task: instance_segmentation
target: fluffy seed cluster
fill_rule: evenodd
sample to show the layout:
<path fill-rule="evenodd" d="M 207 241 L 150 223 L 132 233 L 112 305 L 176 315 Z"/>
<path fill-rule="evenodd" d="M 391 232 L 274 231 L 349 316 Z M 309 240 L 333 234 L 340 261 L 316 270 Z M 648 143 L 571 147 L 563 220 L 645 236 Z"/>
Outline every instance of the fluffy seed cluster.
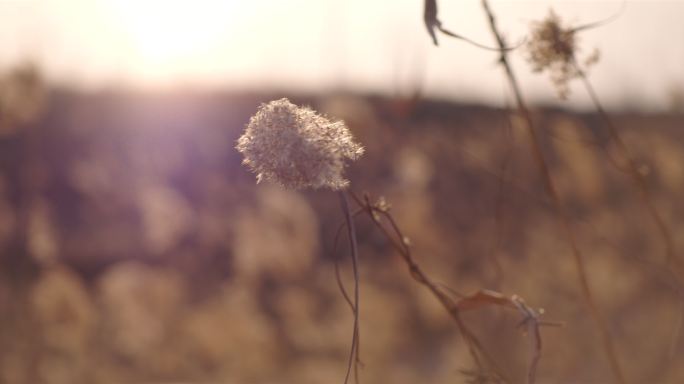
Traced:
<path fill-rule="evenodd" d="M 244 155 L 243 163 L 256 173 L 258 182 L 265 180 L 274 182 L 291 189 L 320 188 L 328 188 L 338 190 L 346 187 L 349 183 L 342 175 L 347 160 L 355 160 L 363 154 L 363 148 L 353 140 L 352 134 L 342 121 L 332 121 L 308 108 L 294 105 L 287 99 L 283 98 L 261 105 L 256 114 L 252 116 L 243 134 L 238 140 L 236 149 Z"/>
<path fill-rule="evenodd" d="M 566 98 L 569 93 L 568 81 L 579 76 L 579 72 L 575 62 L 575 56 L 578 50 L 577 37 L 578 29 L 562 26 L 559 16 L 551 9 L 549 15 L 544 20 L 532 23 L 531 36 L 527 44 L 528 60 L 532 64 L 533 71 L 538 72 L 549 71 L 552 80 L 561 98 Z M 586 60 L 585 65 L 590 65 L 598 62 L 598 52 L 597 50 Z"/>

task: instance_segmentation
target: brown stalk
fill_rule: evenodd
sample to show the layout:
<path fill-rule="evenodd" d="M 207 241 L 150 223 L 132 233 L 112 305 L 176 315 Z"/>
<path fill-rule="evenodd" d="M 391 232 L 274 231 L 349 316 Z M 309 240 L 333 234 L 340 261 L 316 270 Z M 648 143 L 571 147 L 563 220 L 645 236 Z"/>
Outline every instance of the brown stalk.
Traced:
<path fill-rule="evenodd" d="M 598 113 L 604 123 L 611 140 L 612 140 L 621 154 L 627 162 L 627 172 L 639 190 L 641 199 L 648 213 L 654 222 L 661 236 L 665 246 L 666 258 L 666 262 L 670 265 L 676 262 L 681 263 L 680 256 L 676 254 L 672 234 L 665 221 L 659 213 L 650 197 L 648 190 L 648 184 L 643 175 L 639 172 L 638 165 L 623 139 L 617 127 L 603 106 L 585 71 L 584 72 L 580 66 L 573 56 L 572 62 Z"/>
<path fill-rule="evenodd" d="M 525 122 L 530 139 L 531 150 L 538 166 L 546 190 L 551 199 L 558 218 L 561 233 L 571 250 L 578 274 L 580 286 L 589 311 L 601 336 L 604 352 L 609 361 L 610 367 L 616 382 L 621 383 L 626 382 L 614 345 L 607 322 L 599 310 L 592 293 L 583 256 L 578 246 L 574 231 L 567 213 L 562 205 L 541 148 L 540 140 L 530 113 L 523 98 L 517 79 L 508 60 L 505 42 L 497 27 L 496 20 L 487 0 L 482 0 L 483 7 L 487 15 L 490 27 L 498 45 L 502 48 L 500 54 L 500 61 L 510 85 L 514 93 L 518 109 Z"/>
<path fill-rule="evenodd" d="M 353 367 L 355 378 L 355 382 L 359 383 L 358 374 L 358 366 L 360 363 L 358 351 L 359 341 L 359 282 L 358 259 L 358 246 L 353 218 L 349 206 L 348 200 L 344 191 L 340 191 L 339 195 L 342 209 L 344 213 L 351 253 L 352 266 L 354 277 L 354 295 L 352 304 L 338 277 L 338 282 L 345 298 L 349 303 L 353 312 L 354 320 L 352 342 L 344 384 L 348 383 Z"/>

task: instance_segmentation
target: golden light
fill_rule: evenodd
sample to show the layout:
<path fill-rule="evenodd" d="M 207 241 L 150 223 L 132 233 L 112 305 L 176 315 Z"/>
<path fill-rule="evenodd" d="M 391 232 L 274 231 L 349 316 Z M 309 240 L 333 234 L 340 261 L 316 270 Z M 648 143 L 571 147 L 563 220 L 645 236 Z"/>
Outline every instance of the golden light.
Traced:
<path fill-rule="evenodd" d="M 239 2 L 235 0 L 211 1 L 130 0 L 112 0 L 105 4 L 107 16 L 118 31 L 133 55 L 130 59 L 139 70 L 158 79 L 171 75 L 182 75 L 197 69 L 197 66 L 221 53 L 222 47 L 230 36 L 231 24 L 238 21 L 237 14 Z"/>

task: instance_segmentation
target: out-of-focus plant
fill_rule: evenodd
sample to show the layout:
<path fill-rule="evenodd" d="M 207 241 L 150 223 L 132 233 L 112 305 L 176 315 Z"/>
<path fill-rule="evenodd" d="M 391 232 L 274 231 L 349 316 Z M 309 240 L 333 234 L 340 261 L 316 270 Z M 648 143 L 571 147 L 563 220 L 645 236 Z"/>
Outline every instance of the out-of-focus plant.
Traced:
<path fill-rule="evenodd" d="M 546 19 L 533 23 L 531 27 L 532 40 L 528 46 L 529 55 L 528 59 L 535 72 L 550 71 L 554 85 L 559 89 L 561 98 L 567 95 L 569 80 L 579 79 L 590 97 L 596 111 L 601 119 L 608 138 L 608 143 L 612 145 L 620 159 L 613 159 L 607 145 L 602 147 L 606 152 L 610 164 L 626 175 L 639 193 L 640 201 L 653 222 L 660 236 L 665 252 L 665 268 L 658 268 L 652 261 L 638 258 L 640 262 L 657 271 L 654 275 L 665 281 L 675 280 L 673 291 L 678 294 L 680 303 L 684 303 L 680 289 L 684 275 L 684 259 L 676 250 L 674 237 L 670 226 L 658 210 L 651 196 L 650 187 L 641 166 L 623 138 L 619 128 L 605 108 L 590 80 L 587 68 L 598 61 L 598 50 L 582 63 L 578 58 L 579 45 L 577 45 L 578 33 L 602 25 L 615 18 L 619 13 L 609 19 L 576 27 L 564 26 L 558 16 L 551 9 Z M 670 350 L 674 350 L 672 346 L 676 345 L 680 336 L 681 320 L 675 325 Z"/>
<path fill-rule="evenodd" d="M 601 335 L 604 350 L 617 381 L 625 383 L 624 374 L 619 362 L 607 321 L 599 310 L 590 285 L 584 256 L 579 247 L 576 233 L 566 208 L 559 199 L 558 190 L 550 171 L 548 163 L 543 152 L 538 131 L 524 97 L 519 83 L 508 57 L 509 51 L 505 40 L 497 25 L 495 16 L 487 0 L 482 0 L 482 5 L 491 30 L 500 50 L 499 62 L 503 69 L 510 87 L 514 94 L 518 111 L 522 117 L 530 140 L 531 151 L 540 173 L 546 192 L 551 200 L 558 219 L 560 233 L 570 248 L 578 275 L 579 283 L 590 313 Z M 566 59 L 575 49 L 574 35 L 558 27 L 556 15 L 552 14 L 550 22 L 540 24 L 533 39 L 528 44 L 531 53 L 530 57 L 536 60 L 535 70 L 553 67 L 554 79 L 562 95 L 567 82 L 575 74 L 565 63 Z M 532 374 L 527 381 L 532 382 L 536 379 Z M 548 38 L 554 38 L 553 42 L 548 42 Z M 426 12 L 429 3 L 426 1 Z"/>
<path fill-rule="evenodd" d="M 13 132 L 17 127 L 31 122 L 38 118 L 44 107 L 46 96 L 46 90 L 41 72 L 35 64 L 28 62 L 15 67 L 0 76 L 0 134 Z"/>
<path fill-rule="evenodd" d="M 168 336 L 176 331 L 175 327 L 185 298 L 184 282 L 177 272 L 154 268 L 135 262 L 120 264 L 108 270 L 99 283 L 99 294 L 104 314 L 103 324 L 116 355 L 140 362 L 153 362 L 152 352 L 162 350 L 164 345 L 172 339 Z"/>
<path fill-rule="evenodd" d="M 449 37 L 464 41 L 474 46 L 484 49 L 498 51 L 499 49 L 504 50 L 509 50 L 515 48 L 513 47 L 492 48 L 477 42 L 460 34 L 458 34 L 444 27 L 438 16 L 438 5 L 436 0 L 424 0 L 424 21 L 426 28 L 432 39 L 435 46 L 439 45 L 437 37 L 437 31 Z"/>
<path fill-rule="evenodd" d="M 549 169 L 548 163 L 543 153 L 538 131 L 525 100 L 519 83 L 508 58 L 508 52 L 502 50 L 499 61 L 503 68 L 507 79 L 515 97 L 518 110 L 523 117 L 530 139 L 530 145 L 547 193 L 551 199 L 559 221 L 559 230 L 570 248 L 578 275 L 579 284 L 590 314 L 601 336 L 604 352 L 617 382 L 625 383 L 625 376 L 617 355 L 615 344 L 606 319 L 600 311 L 590 284 L 584 255 L 579 247 L 576 233 L 566 208 L 562 203 L 558 195 L 558 191 Z M 550 35 L 559 38 L 556 46 L 558 50 L 555 55 L 549 54 L 547 49 L 541 49 L 540 58 L 545 58 L 549 64 L 556 63 L 559 59 L 563 59 L 574 47 L 574 40 L 557 28 L 542 28 L 542 36 Z M 505 40 L 497 25 L 495 16 L 487 0 L 482 0 L 482 4 L 488 20 L 491 31 L 500 47 L 505 47 Z M 561 63 L 560 71 L 564 73 L 564 67 Z"/>
<path fill-rule="evenodd" d="M 534 72 L 549 72 L 552 81 L 556 88 L 559 95 L 562 99 L 566 99 L 570 91 L 568 86 L 568 82 L 583 75 L 576 63 L 576 56 L 579 49 L 577 32 L 587 27 L 571 28 L 562 25 L 560 17 L 551 9 L 546 19 L 533 23 L 530 33 L 531 37 L 526 44 L 528 55 L 527 59 L 532 66 Z M 584 61 L 586 68 L 599 62 L 600 54 L 599 49 L 595 49 Z"/>
<path fill-rule="evenodd" d="M 672 231 L 650 197 L 650 189 L 643 170 L 623 139 L 615 123 L 603 106 L 589 79 L 588 69 L 599 61 L 600 53 L 596 48 L 587 56 L 580 59 L 579 33 L 605 24 L 617 18 L 624 9 L 624 1 L 623 8 L 611 18 L 579 26 L 568 26 L 563 24 L 561 19 L 552 9 L 544 20 L 532 22 L 529 37 L 525 45 L 525 55 L 534 73 L 548 72 L 561 100 L 567 98 L 572 80 L 579 79 L 583 84 L 605 126 L 609 144 L 614 147 L 621 160 L 617 162 L 606 146 L 606 151 L 611 164 L 628 175 L 638 191 L 643 204 L 658 230 L 666 255 L 667 269 L 654 267 L 652 262 L 643 260 L 663 281 L 670 282 L 674 279 L 676 293 L 684 270 L 684 261 L 676 251 Z M 590 286 L 585 258 L 578 245 L 577 235 L 567 209 L 561 201 L 557 187 L 542 149 L 540 133 L 524 99 L 520 85 L 510 62 L 504 37 L 497 25 L 495 16 L 487 0 L 481 1 L 489 22 L 490 27 L 501 52 L 500 61 L 516 100 L 518 111 L 529 135 L 532 151 L 545 187 L 559 220 L 561 232 L 572 252 L 583 295 L 595 324 L 601 335 L 603 347 L 616 381 L 623 383 L 627 380 L 617 355 L 617 351 L 606 319 L 597 306 L 595 296 Z M 434 30 L 441 27 L 437 15 L 436 1 L 425 1 L 425 20 L 432 39 L 436 42 Z M 680 319 L 673 338 L 676 342 L 681 324 Z"/>
<path fill-rule="evenodd" d="M 564 26 L 559 16 L 550 10 L 546 19 L 533 23 L 531 29 L 532 38 L 527 45 L 529 53 L 528 59 L 535 72 L 549 71 L 554 84 L 558 89 L 562 99 L 569 93 L 568 82 L 573 79 L 580 79 L 591 99 L 597 112 L 603 121 L 606 130 L 611 141 L 626 164 L 621 169 L 627 173 L 640 193 L 641 201 L 654 222 L 662 238 L 666 255 L 666 262 L 671 265 L 675 265 L 680 269 L 684 268 L 684 259 L 676 252 L 672 233 L 668 225 L 656 208 L 650 196 L 648 184 L 634 156 L 623 139 L 617 126 L 604 107 L 588 76 L 587 67 L 597 63 L 599 56 L 598 50 L 594 50 L 593 54 L 584 60 L 583 66 L 577 58 L 579 47 L 577 43 L 578 32 L 597 27 L 607 22 L 608 20 L 575 27 Z M 678 273 L 684 273 L 681 269 Z"/>

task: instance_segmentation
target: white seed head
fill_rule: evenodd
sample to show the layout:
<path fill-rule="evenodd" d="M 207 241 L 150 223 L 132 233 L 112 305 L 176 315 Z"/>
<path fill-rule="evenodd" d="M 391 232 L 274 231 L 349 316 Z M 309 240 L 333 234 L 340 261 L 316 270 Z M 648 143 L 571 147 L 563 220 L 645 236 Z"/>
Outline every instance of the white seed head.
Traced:
<path fill-rule="evenodd" d="M 244 155 L 243 163 L 256 173 L 258 182 L 265 180 L 274 182 L 291 189 L 318 188 L 327 188 L 338 190 L 346 187 L 350 183 L 342 177 L 346 160 L 355 160 L 363 154 L 363 148 L 353 140 L 352 134 L 342 121 L 332 121 L 318 114 L 309 108 L 296 106 L 284 98 L 261 105 L 256 114 L 252 116 L 243 134 L 238 140 L 236 149 Z"/>

